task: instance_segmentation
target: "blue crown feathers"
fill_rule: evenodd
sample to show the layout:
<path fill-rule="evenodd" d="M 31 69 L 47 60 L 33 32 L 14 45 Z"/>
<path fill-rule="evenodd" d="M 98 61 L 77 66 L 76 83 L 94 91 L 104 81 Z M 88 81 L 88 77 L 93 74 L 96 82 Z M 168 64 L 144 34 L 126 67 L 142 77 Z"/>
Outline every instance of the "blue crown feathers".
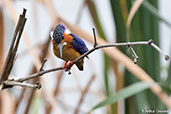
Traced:
<path fill-rule="evenodd" d="M 58 24 L 55 29 L 53 33 L 53 38 L 56 43 L 59 44 L 62 40 L 64 38 L 63 33 L 65 31 L 65 27 L 63 25 L 59 24 Z"/>

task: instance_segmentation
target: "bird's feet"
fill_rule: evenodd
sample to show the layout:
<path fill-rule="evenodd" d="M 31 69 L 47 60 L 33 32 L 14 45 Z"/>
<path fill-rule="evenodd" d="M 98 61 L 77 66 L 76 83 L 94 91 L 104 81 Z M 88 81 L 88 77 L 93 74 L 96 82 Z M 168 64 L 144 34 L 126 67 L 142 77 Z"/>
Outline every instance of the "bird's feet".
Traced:
<path fill-rule="evenodd" d="M 67 61 L 64 65 L 64 67 L 65 71 L 69 71 L 69 74 L 71 74 L 70 70 L 72 66 L 71 62 L 72 64 L 72 61 Z"/>

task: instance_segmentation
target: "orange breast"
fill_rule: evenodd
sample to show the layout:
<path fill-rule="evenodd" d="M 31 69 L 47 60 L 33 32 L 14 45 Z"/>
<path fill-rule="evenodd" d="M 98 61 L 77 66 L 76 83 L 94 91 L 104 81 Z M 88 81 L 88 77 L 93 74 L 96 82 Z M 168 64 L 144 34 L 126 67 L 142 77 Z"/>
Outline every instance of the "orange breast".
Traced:
<path fill-rule="evenodd" d="M 53 51 L 55 55 L 59 58 L 63 59 L 63 60 L 67 61 L 71 61 L 79 57 L 81 54 L 76 51 L 72 48 L 72 46 L 67 43 L 67 45 L 64 45 L 62 49 L 62 56 L 64 57 L 61 58 L 60 55 L 59 49 L 56 43 L 53 43 Z"/>

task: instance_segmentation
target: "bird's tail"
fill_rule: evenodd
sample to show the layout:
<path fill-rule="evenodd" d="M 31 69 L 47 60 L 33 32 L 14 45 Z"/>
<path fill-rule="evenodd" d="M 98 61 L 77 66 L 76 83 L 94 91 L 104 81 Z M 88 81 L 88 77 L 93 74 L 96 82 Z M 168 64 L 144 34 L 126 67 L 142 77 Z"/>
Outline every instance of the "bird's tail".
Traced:
<path fill-rule="evenodd" d="M 83 65 L 84 61 L 82 60 L 76 63 L 77 68 L 81 71 L 83 71 Z"/>

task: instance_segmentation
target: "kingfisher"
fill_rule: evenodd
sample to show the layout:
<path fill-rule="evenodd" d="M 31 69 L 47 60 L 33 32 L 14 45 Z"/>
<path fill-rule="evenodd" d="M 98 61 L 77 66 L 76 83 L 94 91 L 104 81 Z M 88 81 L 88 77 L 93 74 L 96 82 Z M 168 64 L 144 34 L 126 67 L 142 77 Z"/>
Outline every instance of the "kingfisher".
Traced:
<path fill-rule="evenodd" d="M 76 35 L 70 32 L 68 28 L 67 30 L 62 24 L 58 24 L 53 32 L 52 30 L 50 35 L 52 39 L 53 47 L 53 51 L 55 55 L 56 56 L 61 59 L 67 62 L 65 63 L 64 68 L 65 70 L 65 66 L 68 65 L 69 67 L 73 67 L 69 65 L 71 64 L 71 62 L 75 59 L 79 57 L 83 54 L 88 51 L 88 49 L 86 45 L 82 39 Z M 81 71 L 83 71 L 83 65 L 84 61 L 83 59 L 79 61 L 76 64 L 77 68 Z"/>

